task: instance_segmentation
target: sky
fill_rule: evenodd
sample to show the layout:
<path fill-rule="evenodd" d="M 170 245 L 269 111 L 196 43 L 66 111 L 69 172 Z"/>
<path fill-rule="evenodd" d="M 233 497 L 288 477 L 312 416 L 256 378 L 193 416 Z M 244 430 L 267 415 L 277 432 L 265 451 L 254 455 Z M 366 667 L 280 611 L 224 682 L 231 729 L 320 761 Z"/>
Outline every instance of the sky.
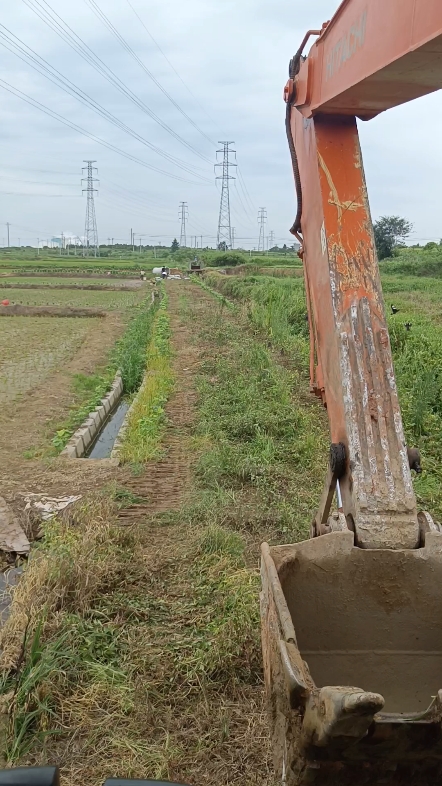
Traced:
<path fill-rule="evenodd" d="M 188 206 L 187 244 L 215 245 L 221 188 L 214 169 L 221 140 L 233 141 L 231 160 L 239 165 L 231 170 L 231 208 L 237 246 L 253 250 L 258 244 L 258 209 L 266 208 L 266 229 L 280 245 L 293 242 L 289 231 L 296 209 L 292 172 L 285 133 L 282 91 L 287 78 L 288 63 L 307 29 L 320 27 L 336 10 L 338 0 L 311 0 L 306 4 L 287 0 L 166 0 L 17 0 L 3 4 L 0 31 L 0 244 L 5 245 L 9 222 L 11 245 L 36 245 L 54 236 L 84 237 L 86 201 L 81 180 L 85 160 L 96 160 L 98 182 L 95 202 L 99 241 L 130 242 L 132 229 L 138 243 L 169 245 L 180 234 L 179 205 L 184 201 Z M 401 215 L 413 223 L 412 241 L 421 243 L 442 238 L 442 160 L 440 149 L 442 122 L 442 93 L 436 93 L 383 114 L 359 126 L 372 215 Z M 51 81 L 36 70 L 37 65 L 23 54 L 23 46 L 42 68 L 51 69 Z M 70 82 L 70 94 L 61 88 L 60 79 Z"/>

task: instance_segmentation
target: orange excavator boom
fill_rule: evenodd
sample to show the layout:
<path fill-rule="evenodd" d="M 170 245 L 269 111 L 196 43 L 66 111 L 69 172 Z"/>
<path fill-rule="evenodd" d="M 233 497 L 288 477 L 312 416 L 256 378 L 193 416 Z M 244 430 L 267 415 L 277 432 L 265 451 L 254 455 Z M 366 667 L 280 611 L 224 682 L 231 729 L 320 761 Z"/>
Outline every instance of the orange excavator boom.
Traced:
<path fill-rule="evenodd" d="M 424 786 L 442 779 L 442 534 L 428 513 L 418 509 L 411 478 L 412 454 L 405 443 L 356 119 L 368 120 L 385 110 L 442 88 L 442 0 L 344 0 L 332 20 L 317 30 L 309 31 L 290 63 L 285 91 L 287 132 L 298 199 L 298 211 L 291 230 L 301 243 L 310 334 L 310 387 L 326 406 L 330 427 L 330 457 L 322 497 L 310 529 L 311 540 L 289 546 L 263 546 L 261 608 L 264 669 L 272 723 L 275 765 L 287 786 L 308 783 L 337 785 L 390 783 Z M 306 58 L 302 54 L 310 35 L 318 36 Z M 333 511 L 335 491 L 339 502 Z"/>
<path fill-rule="evenodd" d="M 366 120 L 386 110 L 440 89 L 442 82 L 442 5 L 439 0 L 344 0 L 330 22 L 324 25 L 306 60 L 302 65 L 296 80 L 297 97 L 295 104 L 306 118 L 319 113 L 350 115 Z"/>

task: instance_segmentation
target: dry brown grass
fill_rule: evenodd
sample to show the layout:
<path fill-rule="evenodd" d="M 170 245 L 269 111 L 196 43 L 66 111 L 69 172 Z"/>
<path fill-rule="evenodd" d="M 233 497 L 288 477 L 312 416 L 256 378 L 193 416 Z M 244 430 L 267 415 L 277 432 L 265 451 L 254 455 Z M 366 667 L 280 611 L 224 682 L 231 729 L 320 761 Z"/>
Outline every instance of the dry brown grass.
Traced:
<path fill-rule="evenodd" d="M 266 760 L 266 729 L 261 692 L 257 573 L 245 568 L 242 539 L 237 534 L 176 524 L 164 528 L 152 520 L 149 526 L 117 527 L 115 506 L 108 494 L 96 496 L 76 507 L 70 517 L 47 524 L 45 540 L 34 555 L 14 596 L 11 616 L 0 636 L 5 694 L 15 693 L 10 706 L 7 753 L 9 763 L 60 762 L 66 784 L 97 784 L 107 776 L 117 774 L 129 777 L 162 777 L 193 783 L 269 783 Z M 23 630 L 28 632 L 23 653 Z"/>

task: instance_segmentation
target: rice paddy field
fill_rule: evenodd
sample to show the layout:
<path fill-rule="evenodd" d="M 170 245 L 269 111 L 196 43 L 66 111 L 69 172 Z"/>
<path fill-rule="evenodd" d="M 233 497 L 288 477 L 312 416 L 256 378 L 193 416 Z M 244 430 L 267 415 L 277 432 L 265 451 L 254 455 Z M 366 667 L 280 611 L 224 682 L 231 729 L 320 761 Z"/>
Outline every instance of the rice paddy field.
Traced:
<path fill-rule="evenodd" d="M 132 346 L 128 348 L 126 338 L 133 333 L 133 325 L 150 305 L 150 287 L 139 280 L 126 281 L 84 276 L 63 277 L 55 275 L 31 276 L 0 276 L 0 301 L 7 300 L 9 304 L 31 307 L 31 313 L 25 316 L 3 315 L 0 320 L 0 476 L 3 468 L 11 470 L 10 478 L 27 477 L 26 459 L 33 456 L 46 457 L 55 456 L 72 433 L 106 393 L 118 368 L 124 368 L 124 362 L 134 365 Z M 67 316 L 42 316 L 32 313 L 32 307 L 45 307 L 92 309 L 103 315 Z"/>
<path fill-rule="evenodd" d="M 94 277 L 90 276 L 86 277 L 44 276 L 45 275 L 24 276 L 0 275 L 0 288 L 9 287 L 33 286 L 37 288 L 44 287 L 73 287 L 71 288 L 94 286 L 111 287 L 120 288 L 125 286 L 138 287 L 141 283 L 136 279 L 117 279 L 110 277 Z"/>
<path fill-rule="evenodd" d="M 28 306 L 40 306 L 47 305 L 65 307 L 75 307 L 79 308 L 92 307 L 106 311 L 123 310 L 135 305 L 142 299 L 144 294 L 144 290 L 124 291 L 105 291 L 77 289 L 4 289 L 0 287 L 0 300 L 7 299 L 12 304 L 20 304 Z"/>
<path fill-rule="evenodd" d="M 0 407 L 15 400 L 19 395 L 29 391 L 43 382 L 60 366 L 70 359 L 80 347 L 91 329 L 99 327 L 100 318 L 73 319 L 45 317 L 7 317 L 2 319 L 0 329 Z"/>

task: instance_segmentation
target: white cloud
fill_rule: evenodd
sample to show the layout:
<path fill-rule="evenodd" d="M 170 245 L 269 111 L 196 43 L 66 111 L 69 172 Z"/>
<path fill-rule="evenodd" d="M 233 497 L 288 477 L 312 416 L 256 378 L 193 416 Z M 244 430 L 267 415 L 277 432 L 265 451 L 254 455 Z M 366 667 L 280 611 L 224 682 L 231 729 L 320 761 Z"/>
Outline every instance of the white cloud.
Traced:
<path fill-rule="evenodd" d="M 23 1 L 4 5 L 2 23 L 68 78 L 143 137 L 182 160 L 212 180 L 210 185 L 194 185 L 169 179 L 125 159 L 66 127 L 0 88 L 2 120 L 0 172 L 18 181 L 2 180 L 1 192 L 24 191 L 19 179 L 42 181 L 41 193 L 61 193 L 58 185 L 53 192 L 47 182 L 66 183 L 66 194 L 79 194 L 71 198 L 12 196 L 0 193 L 1 220 L 11 222 L 13 232 L 23 238 L 26 226 L 28 243 L 41 234 L 59 235 L 61 226 L 71 226 L 74 234 L 83 234 L 85 200 L 80 199 L 82 160 L 97 158 L 100 182 L 96 206 L 100 238 L 130 239 L 130 229 L 169 242 L 178 232 L 178 203 L 188 201 L 190 222 L 187 234 L 216 235 L 219 195 L 213 183 L 215 148 L 179 113 L 92 12 L 86 0 L 51 0 L 54 9 L 133 92 L 211 162 L 203 161 L 168 134 L 98 74 L 32 12 Z M 233 220 L 238 238 L 251 238 L 238 243 L 253 245 L 257 234 L 257 207 L 267 206 L 269 226 L 284 243 L 295 211 L 295 196 L 285 134 L 282 94 L 290 58 L 308 28 L 318 26 L 335 12 L 336 0 L 315 0 L 295 7 L 292 0 L 240 0 L 206 0 L 130 1 L 198 101 L 189 94 L 131 11 L 127 0 L 97 0 L 113 24 L 168 92 L 215 143 L 221 139 L 234 139 L 239 163 L 254 207 L 250 208 L 239 186 L 232 191 Z M 359 125 L 373 216 L 394 212 L 414 222 L 416 237 L 440 237 L 440 166 L 439 141 L 442 118 L 442 97 L 438 93 Z M 193 180 L 45 79 L 1 46 L 2 78 L 86 130 L 154 166 Z M 26 191 L 39 190 L 37 186 L 28 186 Z"/>

